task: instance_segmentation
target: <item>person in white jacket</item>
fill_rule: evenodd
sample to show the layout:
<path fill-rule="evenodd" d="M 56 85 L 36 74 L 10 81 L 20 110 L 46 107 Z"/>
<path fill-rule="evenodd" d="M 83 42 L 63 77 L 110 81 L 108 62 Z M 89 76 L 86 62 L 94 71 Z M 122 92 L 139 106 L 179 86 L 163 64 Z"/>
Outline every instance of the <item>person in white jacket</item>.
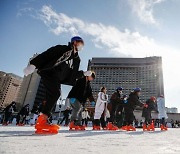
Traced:
<path fill-rule="evenodd" d="M 106 91 L 107 91 L 105 87 L 102 87 L 100 90 L 99 95 L 98 93 L 98 97 L 95 108 L 94 121 L 93 130 L 100 130 L 100 125 L 101 123 L 101 127 L 104 129 L 108 128 L 106 126 L 106 114 L 107 110 L 108 96 L 106 93 Z"/>
<path fill-rule="evenodd" d="M 87 109 L 85 109 L 82 113 L 82 124 L 83 126 L 85 122 L 85 124 L 86 128 L 88 124 L 88 120 L 90 117 Z"/>
<path fill-rule="evenodd" d="M 165 100 L 163 95 L 159 95 L 161 96 L 157 98 L 157 103 L 158 113 L 158 117 L 160 120 L 161 126 L 161 130 L 167 130 L 166 123 L 165 125 L 165 121 L 168 117 L 165 109 Z"/>

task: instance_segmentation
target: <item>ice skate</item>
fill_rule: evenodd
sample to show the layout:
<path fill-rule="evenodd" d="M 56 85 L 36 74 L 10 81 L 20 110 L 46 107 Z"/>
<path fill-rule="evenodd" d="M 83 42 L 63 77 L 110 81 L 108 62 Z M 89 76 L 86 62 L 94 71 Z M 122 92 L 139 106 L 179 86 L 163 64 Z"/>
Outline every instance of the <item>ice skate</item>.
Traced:
<path fill-rule="evenodd" d="M 37 134 L 57 134 L 58 133 L 58 129 L 38 129 L 34 132 Z"/>
<path fill-rule="evenodd" d="M 118 130 L 119 128 L 111 123 L 110 121 L 107 126 L 107 129 L 110 130 Z"/>
<path fill-rule="evenodd" d="M 1 125 L 6 126 L 8 125 L 8 122 L 2 122 L 4 123 Z"/>
<path fill-rule="evenodd" d="M 167 127 L 166 127 L 163 125 L 160 126 L 162 132 L 163 131 L 167 131 Z"/>
<path fill-rule="evenodd" d="M 103 130 L 108 130 L 108 129 L 107 125 L 106 127 L 102 127 Z"/>
<path fill-rule="evenodd" d="M 79 126 L 81 130 L 86 130 L 85 127 L 86 126 L 80 125 Z"/>
<path fill-rule="evenodd" d="M 94 125 L 93 128 L 93 130 L 101 130 L 100 126 L 98 126 Z"/>
<path fill-rule="evenodd" d="M 147 131 L 147 125 L 145 124 L 143 124 L 143 131 Z"/>
<path fill-rule="evenodd" d="M 24 126 L 24 124 L 20 123 L 15 125 L 19 126 Z"/>
<path fill-rule="evenodd" d="M 74 124 L 74 122 L 70 122 L 69 129 L 71 131 L 75 130 L 78 131 L 82 130 L 79 126 Z"/>
<path fill-rule="evenodd" d="M 122 126 L 121 129 L 123 130 L 127 130 L 128 126 L 126 125 L 127 126 Z"/>
<path fill-rule="evenodd" d="M 136 131 L 136 128 L 131 125 L 127 126 L 127 131 Z"/>
<path fill-rule="evenodd" d="M 155 130 L 153 122 L 152 124 L 148 125 L 147 130 L 148 131 L 154 131 Z"/>
<path fill-rule="evenodd" d="M 57 134 L 60 127 L 58 125 L 54 124 L 49 124 L 48 121 L 48 117 L 46 115 L 42 114 L 42 116 L 41 114 L 37 120 L 35 127 L 36 131 L 34 132 L 37 134 Z"/>

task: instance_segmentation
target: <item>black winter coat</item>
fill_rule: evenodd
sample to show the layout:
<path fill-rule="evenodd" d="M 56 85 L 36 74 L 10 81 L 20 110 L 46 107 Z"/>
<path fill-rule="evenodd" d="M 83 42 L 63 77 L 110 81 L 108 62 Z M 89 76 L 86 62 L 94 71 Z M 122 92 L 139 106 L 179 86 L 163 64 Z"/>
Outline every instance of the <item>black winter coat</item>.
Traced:
<path fill-rule="evenodd" d="M 71 44 L 70 43 L 67 45 L 57 45 L 50 48 L 44 52 L 40 54 L 31 60 L 30 63 L 31 64 L 36 66 L 36 69 L 38 69 L 38 73 L 41 77 L 46 76 L 50 76 L 54 78 L 56 81 L 57 79 L 59 83 L 69 85 L 74 85 L 76 80 L 77 79 L 83 77 L 83 71 L 77 71 L 79 70 L 80 60 L 78 53 L 74 54 L 73 49 Z"/>
<path fill-rule="evenodd" d="M 18 114 L 21 115 L 28 116 L 29 114 L 29 107 L 24 106 L 20 111 Z"/>
<path fill-rule="evenodd" d="M 86 102 L 87 98 L 91 101 L 94 101 L 94 98 L 93 98 L 91 86 L 89 81 L 86 80 L 86 77 L 84 77 L 76 81 L 75 87 L 74 85 L 68 95 L 68 98 L 76 98 L 79 102 L 84 104 Z"/>
<path fill-rule="evenodd" d="M 16 111 L 16 105 L 15 105 L 12 103 L 9 105 L 4 109 L 5 113 L 12 113 Z"/>
<path fill-rule="evenodd" d="M 142 117 L 149 117 L 150 119 L 152 110 L 155 110 L 156 108 L 154 102 L 150 99 L 149 98 L 146 102 L 146 103 L 148 106 L 146 109 L 145 107 L 143 108 Z"/>
<path fill-rule="evenodd" d="M 122 103 L 122 99 L 120 94 L 118 92 L 114 92 L 111 97 L 110 100 L 111 103 L 116 104 Z"/>
<path fill-rule="evenodd" d="M 136 106 L 138 106 L 142 107 L 144 104 L 139 100 L 139 96 L 134 92 L 131 92 L 127 101 L 126 106 L 125 104 L 125 109 L 134 110 Z"/>

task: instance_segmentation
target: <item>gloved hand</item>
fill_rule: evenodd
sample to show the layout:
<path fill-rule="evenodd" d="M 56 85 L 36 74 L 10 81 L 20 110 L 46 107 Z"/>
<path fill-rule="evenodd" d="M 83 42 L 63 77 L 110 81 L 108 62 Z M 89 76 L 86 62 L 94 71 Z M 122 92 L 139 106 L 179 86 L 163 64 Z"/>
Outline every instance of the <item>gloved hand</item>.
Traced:
<path fill-rule="evenodd" d="M 144 107 L 147 108 L 149 106 L 146 104 L 144 104 Z"/>
<path fill-rule="evenodd" d="M 96 103 L 93 101 L 91 103 L 92 106 L 95 106 Z"/>
<path fill-rule="evenodd" d="M 92 74 L 92 72 L 90 71 L 85 71 L 84 74 L 84 76 L 91 76 Z"/>
<path fill-rule="evenodd" d="M 23 71 L 25 76 L 27 76 L 32 73 L 34 72 L 36 67 L 33 65 L 28 65 Z"/>

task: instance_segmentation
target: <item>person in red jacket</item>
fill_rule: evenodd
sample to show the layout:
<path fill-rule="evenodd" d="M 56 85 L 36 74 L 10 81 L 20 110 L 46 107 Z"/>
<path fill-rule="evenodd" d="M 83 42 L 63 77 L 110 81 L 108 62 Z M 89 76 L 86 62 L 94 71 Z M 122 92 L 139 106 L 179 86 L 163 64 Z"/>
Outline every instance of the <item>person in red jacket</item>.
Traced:
<path fill-rule="evenodd" d="M 50 117 L 51 113 L 51 112 L 57 101 L 60 96 L 60 84 L 71 85 L 71 86 L 75 85 L 77 79 L 84 77 L 84 73 L 87 76 L 88 72 L 79 71 L 80 59 L 78 53 L 82 48 L 84 46 L 84 42 L 82 38 L 78 36 L 74 36 L 71 40 L 68 45 L 57 45 L 50 48 L 37 56 L 30 61 L 30 65 L 26 68 L 24 70 L 24 74 L 27 75 L 32 73 L 36 69 L 37 69 L 37 73 L 40 75 L 44 85 L 46 89 L 46 95 L 45 104 L 42 109 L 42 113 L 37 119 L 35 127 L 36 131 L 35 133 L 41 134 L 42 133 L 58 133 L 59 127 L 59 126 L 54 124 L 50 124 L 48 121 L 48 117 Z"/>

